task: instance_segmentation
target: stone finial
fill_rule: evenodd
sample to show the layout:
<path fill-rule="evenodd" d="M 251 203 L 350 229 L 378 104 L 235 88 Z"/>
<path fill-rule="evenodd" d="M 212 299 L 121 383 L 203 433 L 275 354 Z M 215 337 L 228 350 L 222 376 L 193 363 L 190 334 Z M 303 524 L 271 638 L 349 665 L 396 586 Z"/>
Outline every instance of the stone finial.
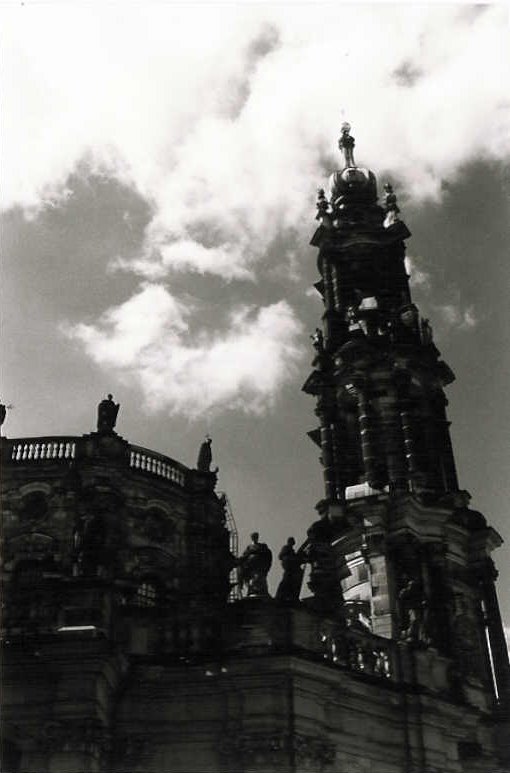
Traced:
<path fill-rule="evenodd" d="M 104 434 L 113 434 L 120 405 L 121 404 L 116 404 L 113 400 L 112 394 L 108 394 L 106 399 L 102 400 L 98 405 L 97 426 L 97 432 Z"/>
<path fill-rule="evenodd" d="M 341 135 L 338 144 L 339 148 L 344 154 L 345 168 L 355 167 L 355 164 L 353 152 L 355 144 L 355 140 L 350 134 L 351 127 L 349 123 L 344 122 L 341 127 Z"/>

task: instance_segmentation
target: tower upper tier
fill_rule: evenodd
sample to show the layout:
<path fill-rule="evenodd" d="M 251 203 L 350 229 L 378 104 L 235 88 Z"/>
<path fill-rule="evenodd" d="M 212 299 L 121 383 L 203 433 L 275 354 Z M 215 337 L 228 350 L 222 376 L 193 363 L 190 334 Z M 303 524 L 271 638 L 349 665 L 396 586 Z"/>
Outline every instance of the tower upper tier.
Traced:
<path fill-rule="evenodd" d="M 396 196 L 391 185 L 386 184 L 383 205 L 378 203 L 376 178 L 372 171 L 354 162 L 354 141 L 348 124 L 343 124 L 339 144 L 345 158 L 343 168 L 333 173 L 329 180 L 329 199 L 323 189 L 319 190 L 317 206 L 318 226 L 311 243 L 319 248 L 318 267 L 322 278 L 315 285 L 324 300 L 323 328 L 316 331 L 314 369 L 303 390 L 316 396 L 321 428 L 309 434 L 321 448 L 325 472 L 327 500 L 344 499 L 346 489 L 368 483 L 372 488 L 440 492 L 456 491 L 457 482 L 445 411 L 446 401 L 442 388 L 454 379 L 453 371 L 440 359 L 428 320 L 422 319 L 411 297 L 405 262 L 405 241 L 411 234 L 400 218 Z"/>

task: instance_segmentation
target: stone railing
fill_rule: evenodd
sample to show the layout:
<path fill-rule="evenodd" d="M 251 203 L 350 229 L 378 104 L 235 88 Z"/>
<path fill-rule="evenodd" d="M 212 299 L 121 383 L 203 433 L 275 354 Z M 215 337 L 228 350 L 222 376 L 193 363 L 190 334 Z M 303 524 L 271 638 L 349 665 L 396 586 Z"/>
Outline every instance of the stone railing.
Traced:
<path fill-rule="evenodd" d="M 53 464 L 57 463 L 68 464 L 71 460 L 76 460 L 78 464 L 83 458 L 94 458 L 94 443 L 98 436 L 94 435 L 75 437 L 66 436 L 13 439 L 2 438 L 2 458 L 4 465 L 47 464 Z M 163 455 L 141 447 L 130 445 L 119 439 L 122 444 L 120 453 L 125 454 L 130 468 L 137 471 L 165 479 L 183 487 L 186 483 L 186 467 Z M 100 450 L 98 445 L 98 456 Z"/>
<path fill-rule="evenodd" d="M 324 617 L 308 608 L 305 603 L 289 607 L 282 607 L 270 599 L 264 604 L 262 599 L 257 607 L 245 599 L 230 605 L 224 628 L 226 652 L 238 652 L 248 656 L 264 656 L 273 653 L 298 654 L 302 657 L 326 664 L 331 667 L 382 680 L 397 681 L 398 668 L 398 652 L 394 641 L 373 634 L 359 625 L 348 626 Z"/>
<path fill-rule="evenodd" d="M 337 666 L 368 675 L 386 679 L 395 679 L 395 653 L 391 641 L 372 635 L 368 632 L 364 633 L 348 629 L 335 635 L 327 632 L 320 633 L 319 637 L 322 647 L 324 659 Z"/>
<path fill-rule="evenodd" d="M 28 462 L 67 461 L 75 458 L 76 452 L 77 438 L 73 437 L 43 437 L 41 438 L 30 438 L 8 441 L 9 452 L 5 461 L 14 463 L 19 462 Z"/>
<path fill-rule="evenodd" d="M 135 446 L 130 446 L 130 467 L 140 471 L 149 473 L 169 480 L 181 486 L 185 486 L 186 477 L 185 470 L 187 469 L 165 456 L 148 450 L 144 448 Z"/>

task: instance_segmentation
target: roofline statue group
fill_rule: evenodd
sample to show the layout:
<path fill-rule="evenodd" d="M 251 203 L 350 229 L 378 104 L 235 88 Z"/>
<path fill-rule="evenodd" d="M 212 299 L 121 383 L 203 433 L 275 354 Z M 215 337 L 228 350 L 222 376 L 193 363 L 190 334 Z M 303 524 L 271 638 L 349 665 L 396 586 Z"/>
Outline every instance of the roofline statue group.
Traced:
<path fill-rule="evenodd" d="M 283 571 L 283 576 L 278 586 L 275 597 L 276 601 L 290 603 L 299 601 L 305 565 L 310 564 L 310 573 L 308 585 L 318 603 L 327 603 L 334 606 L 341 603 L 342 596 L 340 580 L 334 550 L 331 545 L 330 536 L 330 525 L 328 519 L 321 519 L 308 528 L 307 539 L 297 551 L 295 537 L 289 537 L 286 543 L 281 549 L 278 555 Z M 272 553 L 268 546 L 260 541 L 258 531 L 251 534 L 251 542 L 237 561 L 238 584 L 246 598 L 264 598 L 269 596 L 267 577 L 272 564 Z"/>

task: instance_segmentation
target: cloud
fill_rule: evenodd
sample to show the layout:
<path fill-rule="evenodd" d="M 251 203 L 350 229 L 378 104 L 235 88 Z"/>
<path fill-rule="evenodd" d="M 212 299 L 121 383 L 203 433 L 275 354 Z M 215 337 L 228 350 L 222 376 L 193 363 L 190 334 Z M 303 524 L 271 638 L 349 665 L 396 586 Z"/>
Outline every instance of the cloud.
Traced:
<path fill-rule="evenodd" d="M 439 312 L 443 320 L 449 327 L 453 327 L 462 330 L 469 330 L 477 326 L 478 320 L 475 315 L 474 308 L 475 307 L 471 306 L 464 308 L 451 303 L 433 307 Z"/>
<path fill-rule="evenodd" d="M 68 337 L 81 343 L 92 360 L 130 380 L 134 377 L 142 388 L 148 408 L 197 418 L 212 411 L 237 410 L 259 414 L 271 407 L 279 390 L 293 375 L 302 353 L 299 343 L 302 327 L 290 306 L 284 301 L 256 309 L 243 306 L 231 311 L 224 331 L 207 332 L 203 330 L 192 337 L 187 319 L 191 312 L 162 285 L 147 283 L 128 301 L 105 312 L 96 324 L 65 325 L 64 332 Z"/>
<path fill-rule="evenodd" d="M 37 218 L 43 208 L 59 209 L 69 196 L 68 176 L 74 171 L 114 178 L 144 198 L 151 213 L 139 251 L 132 257 L 112 255 L 105 269 L 132 272 L 147 282 L 136 295 L 94 319 L 65 328 L 95 362 L 136 377 L 149 406 L 192 415 L 226 406 L 258 411 L 270 405 L 299 354 L 297 339 L 300 326 L 292 309 L 284 303 L 253 309 L 232 309 L 224 330 L 210 330 L 194 305 L 169 293 L 163 282 L 177 272 L 213 275 L 231 283 L 300 275 L 298 244 L 305 244 L 313 227 L 315 190 L 341 162 L 335 147 L 339 124 L 348 118 L 354 128 L 357 161 L 397 179 L 403 198 L 440 198 L 442 184 L 473 158 L 507 159 L 510 155 L 509 59 L 504 8 L 495 4 L 476 14 L 453 6 L 313 4 L 277 4 L 221 5 L 160 3 L 124 5 L 121 16 L 115 4 L 29 4 L 0 8 L 3 33 L 2 207 L 22 207 L 27 217 Z M 447 305 L 441 310 L 444 319 L 461 328 L 474 327 L 474 310 Z M 427 290 L 428 275 L 420 269 L 413 271 L 413 283 Z"/>
<path fill-rule="evenodd" d="M 187 332 L 188 326 L 185 320 L 190 310 L 170 295 L 163 286 L 146 284 L 139 292 L 124 303 L 103 313 L 96 325 L 81 324 L 64 326 L 63 330 L 68 336 L 82 341 L 88 354 L 98 363 L 110 365 L 118 368 L 133 367 L 159 337 L 165 335 L 170 343 L 175 343 L 181 334 Z"/>
<path fill-rule="evenodd" d="M 121 20 L 115 5 L 29 5 L 2 10 L 4 33 L 3 203 L 36 209 L 49 199 L 56 205 L 72 169 L 85 156 L 91 168 L 119 178 L 134 187 L 151 203 L 154 213 L 142 255 L 118 265 L 147 277 L 164 276 L 175 270 L 214 273 L 227 279 L 252 277 L 273 239 L 290 227 L 308 230 L 313 218 L 312 192 L 324 177 L 323 166 L 335 169 L 334 146 L 340 120 L 350 118 L 357 140 L 356 157 L 376 169 L 391 170 L 411 197 L 440 196 L 441 182 L 473 157 L 506 158 L 510 152 L 509 56 L 506 44 L 505 9 L 495 5 L 478 14 L 467 14 L 459 7 L 324 5 L 297 4 L 291 8 L 276 5 L 224 6 L 155 4 L 143 9 L 135 3 L 124 8 Z"/>
<path fill-rule="evenodd" d="M 437 314 L 437 319 L 439 330 L 446 328 L 450 330 L 455 329 L 464 331 L 471 330 L 477 326 L 479 321 L 473 305 L 464 306 L 461 301 L 461 293 L 459 287 L 447 287 L 449 298 L 454 297 L 454 302 L 442 303 L 432 302 L 431 307 Z M 431 274 L 420 267 L 422 259 L 406 255 L 405 260 L 406 270 L 410 277 L 409 281 L 411 288 L 427 295 L 427 303 L 431 303 L 430 298 L 436 298 L 444 292 L 445 288 L 433 282 Z"/>
<path fill-rule="evenodd" d="M 430 290 L 431 286 L 431 277 L 430 273 L 420 268 L 419 269 L 420 259 L 406 255 L 405 260 L 405 267 L 409 277 L 409 283 L 412 288 L 419 288 L 426 291 Z"/>

